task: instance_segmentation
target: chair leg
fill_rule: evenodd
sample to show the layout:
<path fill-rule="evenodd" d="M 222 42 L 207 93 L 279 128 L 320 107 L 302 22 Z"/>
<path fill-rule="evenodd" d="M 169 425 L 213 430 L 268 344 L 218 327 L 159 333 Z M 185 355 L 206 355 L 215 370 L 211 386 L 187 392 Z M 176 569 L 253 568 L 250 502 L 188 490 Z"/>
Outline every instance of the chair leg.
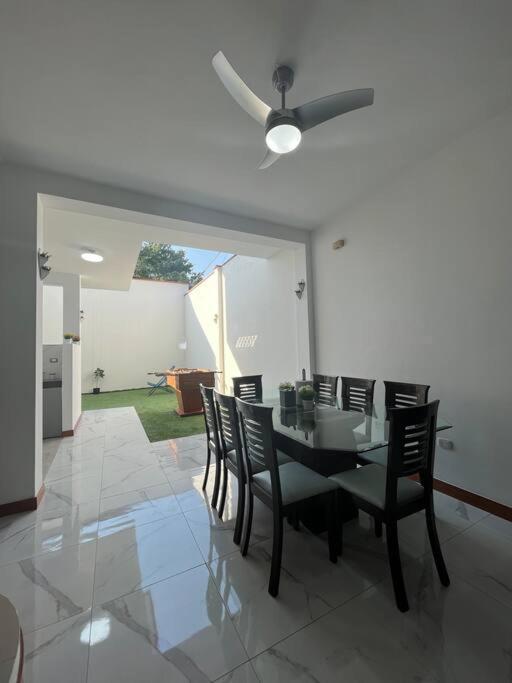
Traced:
<path fill-rule="evenodd" d="M 239 475 L 238 480 L 238 494 L 236 518 L 233 538 L 233 542 L 237 545 L 240 545 L 241 541 L 243 526 L 245 506 L 245 495 L 246 487 L 243 480 Z"/>
<path fill-rule="evenodd" d="M 430 543 L 438 574 L 442 585 L 446 587 L 450 585 L 450 580 L 444 560 L 437 532 L 432 500 L 427 505 L 425 510 L 427 527 Z"/>
<path fill-rule="evenodd" d="M 205 490 L 207 483 L 209 474 L 211 455 L 211 453 L 209 445 L 207 447 L 207 459 L 205 472 L 203 481 L 202 486 L 202 490 Z"/>
<path fill-rule="evenodd" d="M 253 495 L 249 488 L 247 491 L 247 497 L 246 504 L 247 510 L 244 516 L 244 520 L 242 537 L 241 546 L 241 553 L 243 557 L 247 555 L 250 539 L 252 525 L 253 511 Z"/>
<path fill-rule="evenodd" d="M 375 518 L 374 519 L 374 529 L 375 535 L 378 539 L 382 537 L 383 530 L 382 525 L 382 520 Z"/>
<path fill-rule="evenodd" d="M 273 518 L 273 542 L 272 551 L 271 570 L 268 591 L 271 596 L 277 597 L 279 590 L 279 586 L 281 569 L 281 565 L 283 538 L 283 518 L 280 511 L 274 511 Z"/>
<path fill-rule="evenodd" d="M 216 508 L 217 506 L 220 486 L 221 472 L 221 461 L 217 453 L 215 453 L 216 459 L 216 463 L 214 483 L 214 487 L 212 497 L 212 507 Z"/>
<path fill-rule="evenodd" d="M 395 520 L 386 524 L 387 547 L 395 598 L 397 606 L 402 613 L 408 611 L 409 607 L 407 596 L 404 583 L 399 549 L 397 523 Z"/>
<path fill-rule="evenodd" d="M 229 477 L 229 472 L 224 460 L 223 459 L 222 474 L 222 486 L 220 496 L 220 500 L 218 510 L 218 515 L 220 519 L 222 519 L 225 503 L 226 498 L 227 488 Z"/>
<path fill-rule="evenodd" d="M 338 501 L 337 490 L 332 493 L 327 495 L 326 505 L 327 519 L 328 538 L 329 554 L 329 558 L 332 563 L 337 563 L 338 549 L 339 544 L 338 535 L 338 520 L 339 516 L 338 511 Z"/>

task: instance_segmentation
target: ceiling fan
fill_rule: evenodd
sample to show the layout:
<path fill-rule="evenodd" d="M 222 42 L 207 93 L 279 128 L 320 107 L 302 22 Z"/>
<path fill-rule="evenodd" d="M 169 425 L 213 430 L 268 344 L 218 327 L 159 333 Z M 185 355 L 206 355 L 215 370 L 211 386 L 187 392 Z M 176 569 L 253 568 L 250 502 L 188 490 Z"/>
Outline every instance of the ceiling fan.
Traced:
<path fill-rule="evenodd" d="M 285 96 L 292 86 L 294 79 L 294 72 L 289 66 L 283 65 L 276 68 L 273 74 L 273 86 L 281 94 L 281 109 L 273 109 L 257 97 L 237 74 L 222 52 L 218 51 L 213 57 L 212 64 L 216 72 L 226 89 L 239 105 L 260 124 L 265 127 L 265 139 L 268 150 L 258 169 L 268 168 L 282 155 L 290 152 L 297 148 L 304 132 L 339 115 L 373 104 L 375 91 L 371 88 L 351 90 L 330 95 L 291 109 L 286 108 Z"/>

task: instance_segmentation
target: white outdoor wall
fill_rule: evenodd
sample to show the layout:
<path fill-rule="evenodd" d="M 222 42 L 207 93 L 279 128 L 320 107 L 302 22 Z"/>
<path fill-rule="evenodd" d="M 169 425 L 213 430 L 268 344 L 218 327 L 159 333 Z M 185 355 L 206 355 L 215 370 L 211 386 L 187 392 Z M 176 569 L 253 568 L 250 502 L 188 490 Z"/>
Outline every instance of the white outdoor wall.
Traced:
<path fill-rule="evenodd" d="M 62 344 L 63 340 L 63 290 L 62 286 L 54 286 L 44 285 L 43 290 L 42 326 L 42 336 L 43 344 Z"/>
<path fill-rule="evenodd" d="M 64 343 L 62 346 L 62 432 L 74 430 L 81 413 L 81 348 L 80 344 L 72 344 Z"/>
<path fill-rule="evenodd" d="M 148 380 L 155 381 L 154 377 L 146 376 L 149 371 L 165 369 L 171 365 L 182 366 L 184 362 L 184 351 L 179 349 L 179 344 L 185 340 L 184 323 L 184 295 L 189 286 L 185 284 L 133 280 L 130 288 L 127 292 L 108 290 L 82 289 L 82 306 L 84 313 L 82 324 L 82 392 L 91 392 L 94 385 L 93 371 L 98 367 L 104 368 L 106 376 L 101 386 L 103 391 L 145 387 Z"/>
<path fill-rule="evenodd" d="M 190 367 L 210 367 L 221 370 L 224 364 L 223 377 L 228 391 L 232 386 L 231 377 L 249 374 L 264 374 L 264 389 L 267 394 L 277 393 L 278 384 L 284 380 L 295 380 L 303 366 L 309 372 L 308 301 L 307 290 L 300 302 L 294 294 L 298 280 L 305 277 L 305 257 L 297 249 L 281 250 L 269 259 L 236 256 L 187 294 L 185 308 L 187 340 L 186 365 Z M 220 292 L 218 278 L 222 279 Z"/>
<path fill-rule="evenodd" d="M 512 465 L 509 422 L 512 409 L 511 373 L 512 323 L 510 296 L 512 291 L 512 195 L 509 182 L 512 176 L 512 118 L 509 114 L 493 120 L 439 152 L 378 193 L 362 201 L 314 236 L 316 339 L 319 371 L 378 379 L 377 399 L 383 398 L 382 379 L 413 381 L 431 384 L 431 397 L 441 399 L 440 413 L 451 421 L 455 428 L 445 436 L 455 442 L 455 451 L 437 450 L 436 477 L 505 504 L 511 504 Z M 332 251 L 332 241 L 346 237 L 345 249 Z"/>
<path fill-rule="evenodd" d="M 187 347 L 185 354 L 185 366 L 192 368 L 206 368 L 214 370 L 221 370 L 219 327 L 219 278 L 220 268 L 215 268 L 213 272 L 198 285 L 188 292 L 184 299 L 185 311 L 185 326 Z"/>

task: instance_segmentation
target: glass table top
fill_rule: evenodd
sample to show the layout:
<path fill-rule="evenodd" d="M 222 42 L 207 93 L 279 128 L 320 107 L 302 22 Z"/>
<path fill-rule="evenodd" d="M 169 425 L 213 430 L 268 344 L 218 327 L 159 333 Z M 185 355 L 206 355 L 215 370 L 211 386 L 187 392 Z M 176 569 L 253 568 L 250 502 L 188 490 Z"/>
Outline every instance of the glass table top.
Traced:
<path fill-rule="evenodd" d="M 388 445 L 388 431 L 389 423 L 385 418 L 386 412 L 384 404 L 374 404 L 372 414 L 368 415 L 360 412 L 341 410 L 339 406 L 315 406 L 313 411 L 307 412 L 300 407 L 282 408 L 278 398 L 264 398 L 263 405 L 273 407 L 273 424 L 275 431 L 304 445 L 317 449 L 362 452 Z M 437 432 L 448 429 L 453 426 L 438 415 Z"/>

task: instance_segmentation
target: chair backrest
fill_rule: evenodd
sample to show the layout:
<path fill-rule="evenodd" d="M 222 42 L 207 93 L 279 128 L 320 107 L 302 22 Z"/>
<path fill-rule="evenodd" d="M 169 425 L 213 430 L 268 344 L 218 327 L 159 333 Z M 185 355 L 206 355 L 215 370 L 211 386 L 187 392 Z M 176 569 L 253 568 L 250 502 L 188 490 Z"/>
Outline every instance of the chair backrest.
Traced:
<path fill-rule="evenodd" d="M 221 437 L 223 447 L 226 452 L 235 449 L 237 456 L 241 456 L 241 443 L 239 425 L 239 420 L 234 397 L 220 393 L 215 390 L 214 397 L 217 407 L 218 425 Z"/>
<path fill-rule="evenodd" d="M 218 432 L 217 418 L 214 399 L 214 387 L 206 387 L 200 383 L 200 390 L 203 406 L 206 431 L 208 440 L 213 442 L 216 447 L 220 447 Z"/>
<path fill-rule="evenodd" d="M 260 471 L 265 468 L 270 474 L 272 493 L 272 500 L 274 507 L 281 508 L 282 500 L 276 451 L 273 434 L 272 407 L 260 406 L 235 398 L 236 405 L 240 418 L 244 462 L 249 482 L 252 478 L 252 473 L 255 466 Z"/>
<path fill-rule="evenodd" d="M 250 376 L 232 377 L 234 393 L 234 396 L 245 401 L 256 402 L 262 402 L 262 375 L 252 375 Z"/>
<path fill-rule="evenodd" d="M 347 377 L 341 376 L 341 389 L 342 409 L 345 410 L 363 412 L 367 414 L 371 414 L 373 403 L 375 380 Z"/>
<path fill-rule="evenodd" d="M 418 384 L 388 381 L 384 381 L 385 389 L 385 404 L 386 408 L 402 408 L 425 404 L 428 400 L 428 392 L 431 386 Z"/>
<path fill-rule="evenodd" d="M 313 388 L 315 392 L 315 399 L 318 404 L 323 405 L 334 405 L 336 402 L 338 379 L 338 377 L 317 374 L 313 374 Z"/>
<path fill-rule="evenodd" d="M 397 478 L 419 474 L 422 483 L 428 492 L 432 490 L 436 435 L 436 425 L 439 400 L 430 403 L 406 408 L 389 408 L 389 437 L 386 496 L 386 504 L 396 502 Z"/>

